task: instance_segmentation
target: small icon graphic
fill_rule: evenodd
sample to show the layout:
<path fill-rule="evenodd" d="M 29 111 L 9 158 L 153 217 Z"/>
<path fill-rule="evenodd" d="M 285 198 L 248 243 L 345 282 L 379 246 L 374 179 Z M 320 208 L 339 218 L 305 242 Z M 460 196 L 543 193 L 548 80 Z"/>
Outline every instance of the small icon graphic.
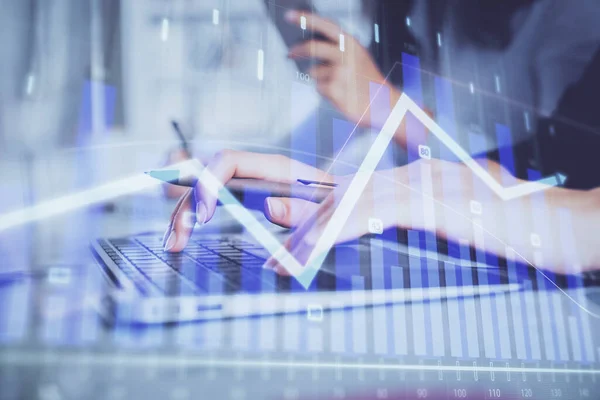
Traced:
<path fill-rule="evenodd" d="M 51 267 L 48 272 L 47 279 L 49 283 L 57 285 L 68 285 L 71 281 L 71 270 L 67 268 L 57 267 Z"/>
<path fill-rule="evenodd" d="M 418 148 L 418 152 L 420 157 L 424 159 L 430 160 L 431 158 L 431 151 L 430 147 L 423 145 L 419 145 Z"/>
<path fill-rule="evenodd" d="M 539 235 L 535 233 L 532 233 L 530 236 L 530 241 L 533 247 L 541 247 L 541 239 Z"/>
<path fill-rule="evenodd" d="M 323 308 L 321 305 L 317 304 L 311 304 L 307 306 L 307 319 L 310 321 L 317 322 L 321 322 L 323 319 Z"/>
<path fill-rule="evenodd" d="M 368 229 L 371 234 L 382 234 L 383 232 L 383 223 L 380 219 L 376 218 L 369 218 L 368 225 Z"/>
<path fill-rule="evenodd" d="M 482 213 L 482 205 L 481 203 L 474 200 L 471 200 L 470 203 L 470 207 L 471 213 L 478 215 L 481 215 Z"/>

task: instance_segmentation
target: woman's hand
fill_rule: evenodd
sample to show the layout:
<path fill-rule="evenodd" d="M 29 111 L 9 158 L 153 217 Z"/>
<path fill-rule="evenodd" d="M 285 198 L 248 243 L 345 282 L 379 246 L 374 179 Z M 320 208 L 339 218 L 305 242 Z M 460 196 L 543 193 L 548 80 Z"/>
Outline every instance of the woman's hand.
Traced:
<path fill-rule="evenodd" d="M 232 178 L 252 178 L 284 183 L 295 183 L 299 178 L 317 181 L 332 181 L 333 177 L 318 169 L 281 155 L 273 155 L 230 150 L 224 150 L 212 158 L 206 165 L 207 170 L 221 183 L 225 184 Z M 195 224 L 204 225 L 214 216 L 217 200 L 210 188 L 203 186 L 200 181 L 194 189 L 187 189 L 185 193 L 180 199 L 172 214 L 168 229 L 165 233 L 163 243 L 165 251 L 178 252 L 184 249 L 192 233 Z M 299 211 L 295 209 L 283 210 L 279 209 L 277 204 L 271 206 L 271 199 L 267 199 L 265 206 L 266 217 L 277 216 L 273 219 L 289 218 L 293 221 Z M 286 217 L 285 212 L 289 213 Z"/>
<path fill-rule="evenodd" d="M 298 227 L 285 242 L 284 247 L 302 265 L 306 265 L 329 249 L 321 246 L 323 238 L 333 239 L 333 243 L 344 242 L 369 233 L 369 219 L 380 220 L 384 229 L 392 227 L 429 231 L 455 242 L 459 242 L 486 252 L 528 263 L 538 268 L 561 273 L 575 273 L 600 267 L 600 253 L 597 236 L 592 232 L 600 221 L 600 191 L 583 192 L 553 187 L 543 191 L 545 212 L 532 218 L 535 209 L 539 209 L 539 193 L 506 201 L 501 199 L 464 164 L 431 159 L 418 161 L 407 166 L 374 173 L 363 188 L 353 186 L 351 176 L 337 181 L 342 184 L 321 204 L 308 203 L 297 199 L 272 199 L 279 209 L 303 208 L 308 211 L 296 219 L 272 218 L 272 222 L 285 226 Z M 487 171 L 499 182 L 510 174 L 498 164 L 487 161 Z M 265 265 L 281 274 L 289 274 L 285 267 L 272 256 Z M 348 198 L 356 199 L 349 215 L 336 214 Z M 564 253 L 562 244 L 565 237 L 574 236 L 573 245 Z M 535 232 L 542 245 L 534 244 L 531 238 Z M 570 213 L 571 223 L 565 224 L 564 213 Z M 548 229 L 540 229 L 541 218 L 548 224 Z M 510 186 L 526 183 L 513 178 Z M 290 215 L 285 210 L 281 215 Z"/>
<path fill-rule="evenodd" d="M 442 237 L 474 243 L 473 216 L 470 210 L 470 200 L 473 196 L 473 175 L 467 167 L 461 164 L 437 160 L 421 160 L 406 166 L 373 173 L 364 186 L 359 184 L 360 176 L 351 176 L 337 179 L 340 184 L 322 204 L 303 204 L 307 212 L 299 219 L 294 220 L 280 219 L 271 219 L 276 224 L 297 228 L 284 244 L 286 250 L 296 258 L 300 264 L 306 265 L 323 250 L 328 251 L 318 243 L 324 238 L 333 238 L 335 244 L 354 239 L 369 233 L 371 224 L 381 222 L 381 230 L 393 227 L 431 231 Z M 494 221 L 502 210 L 502 201 L 487 189 L 487 193 L 479 193 L 482 197 L 486 197 L 485 212 Z M 293 199 L 273 199 L 272 203 L 277 203 L 279 208 L 285 209 L 292 205 L 297 208 L 302 206 L 303 200 Z M 282 274 L 287 274 L 285 266 L 280 265 L 273 256 L 265 265 Z M 346 207 L 346 202 L 352 211 L 348 215 L 336 214 L 337 211 Z M 444 188 L 443 181 L 451 180 L 451 184 Z M 311 254 L 316 250 L 317 254 Z"/>
<path fill-rule="evenodd" d="M 421 160 L 406 166 L 383 171 L 377 171 L 368 179 L 361 173 L 354 176 L 334 177 L 322 171 L 283 156 L 233 151 L 229 150 L 217 154 L 208 164 L 207 168 L 218 181 L 224 184 L 233 177 L 262 179 L 293 184 L 298 178 L 339 183 L 338 187 L 320 204 L 293 198 L 268 198 L 265 203 L 265 214 L 270 221 L 284 227 L 296 228 L 282 246 L 303 265 L 310 261 L 314 250 L 325 252 L 330 249 L 321 245 L 341 243 L 370 233 L 369 225 L 373 221 L 380 221 L 382 230 L 393 227 L 429 231 L 453 241 L 473 246 L 490 253 L 529 262 L 534 266 L 562 273 L 573 273 L 600 267 L 600 247 L 594 230 L 600 223 L 600 190 L 585 192 L 552 187 L 543 191 L 543 213 L 533 217 L 534 212 L 539 212 L 539 193 L 506 201 L 502 200 L 464 164 L 435 160 Z M 166 251 L 177 252 L 186 246 L 195 223 L 204 224 L 211 219 L 215 211 L 217 200 L 208 189 L 199 184 L 182 197 L 173 213 L 164 241 Z M 487 170 L 493 178 L 500 182 L 510 174 L 499 165 L 488 161 Z M 287 274 L 286 265 L 280 265 L 273 256 L 265 265 L 282 274 Z M 573 236 L 573 242 L 568 251 L 563 251 L 564 238 Z M 541 245 L 532 244 L 531 236 L 534 232 Z M 525 183 L 514 178 L 510 186 Z M 540 229 L 540 218 L 546 223 L 547 229 Z M 541 260 L 536 266 L 535 259 Z"/>
<path fill-rule="evenodd" d="M 329 41 L 310 40 L 297 45 L 290 50 L 288 56 L 293 59 L 300 58 L 310 58 L 318 60 L 318 64 L 311 68 L 308 72 L 315 81 L 317 90 L 334 105 L 351 121 L 366 127 L 376 126 L 381 127 L 384 121 L 372 121 L 369 110 L 370 98 L 370 82 L 387 85 L 391 92 L 391 104 L 395 104 L 401 94 L 392 86 L 388 84 L 369 53 L 356 39 L 347 33 L 343 32 L 341 28 L 333 22 L 313 14 L 296 11 L 290 11 L 285 15 L 288 22 L 300 26 L 302 16 L 306 17 L 306 27 L 325 36 Z M 344 36 L 344 52 L 340 48 L 340 35 Z"/>

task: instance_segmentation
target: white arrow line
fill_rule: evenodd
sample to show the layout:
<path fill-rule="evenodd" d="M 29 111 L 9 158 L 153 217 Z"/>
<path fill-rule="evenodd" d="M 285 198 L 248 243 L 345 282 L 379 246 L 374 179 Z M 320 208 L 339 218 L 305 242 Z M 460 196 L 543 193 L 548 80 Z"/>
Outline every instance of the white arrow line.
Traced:
<path fill-rule="evenodd" d="M 331 249 L 380 161 L 407 112 L 410 112 L 499 196 L 503 199 L 507 200 L 553 187 L 564 182 L 565 176 L 550 177 L 534 182 L 528 182 L 505 189 L 407 95 L 403 94 L 397 102 L 350 184 L 304 267 L 278 242 L 276 238 L 255 219 L 253 215 L 238 202 L 209 171 L 203 168 L 199 173 L 200 179 L 219 199 L 228 210 L 249 232 L 262 245 L 306 288 L 310 285 L 320 268 L 328 251 Z M 157 185 L 157 181 L 152 180 L 144 175 L 140 175 L 104 185 L 43 203 L 0 216 L 0 231 L 22 224 L 32 222 L 68 211 L 128 194 Z M 198 169 L 202 167 L 193 161 L 180 163 L 171 167 L 191 168 Z"/>
<path fill-rule="evenodd" d="M 403 102 L 407 103 L 406 108 L 451 151 L 467 166 L 493 191 L 504 200 L 509 200 L 553 187 L 564 183 L 566 176 L 559 174 L 556 176 L 551 176 L 538 181 L 519 184 L 512 187 L 506 188 L 496 181 L 494 177 L 478 163 L 430 117 L 407 95 L 403 94 L 397 103 Z M 396 124 L 396 129 L 401 125 L 402 121 L 401 118 Z M 388 121 L 393 117 L 390 114 Z"/>
<path fill-rule="evenodd" d="M 147 176 L 139 175 L 102 185 L 94 188 L 40 203 L 34 206 L 7 213 L 0 217 L 0 232 L 13 227 L 24 224 L 55 216 L 71 210 L 74 210 L 129 194 L 152 187 L 156 186 L 160 183 Z"/>
<path fill-rule="evenodd" d="M 347 191 L 342 198 L 311 254 L 304 270 L 300 276 L 293 274 L 298 281 L 306 287 L 310 284 L 318 272 L 327 253 L 331 249 L 349 217 L 354 207 L 390 143 L 395 133 L 400 126 L 407 112 L 410 112 L 462 161 L 502 199 L 507 200 L 549 188 L 555 186 L 563 180 L 562 176 L 558 178 L 550 177 L 538 182 L 529 182 L 517 185 L 510 188 L 504 188 L 407 95 L 402 94 L 389 116 L 351 182 Z M 291 274 L 295 265 L 281 263 Z M 286 254 L 285 260 L 293 256 Z"/>
<path fill-rule="evenodd" d="M 549 177 L 536 182 L 528 182 L 508 188 L 504 188 L 415 103 L 404 93 L 398 101 L 353 178 L 348 188 L 323 232 L 304 267 L 298 262 L 296 258 L 280 245 L 276 238 L 256 221 L 254 217 L 226 190 L 222 190 L 222 185 L 206 168 L 199 173 L 200 181 L 215 195 L 219 194 L 219 199 L 256 240 L 267 249 L 280 264 L 306 288 L 311 284 L 320 269 L 327 254 L 334 244 L 354 208 L 407 112 L 411 112 L 441 141 L 497 194 L 505 200 L 511 199 L 555 186 L 563 181 L 563 177 Z"/>
<path fill-rule="evenodd" d="M 15 226 L 37 221 L 58 215 L 62 213 L 107 201 L 143 190 L 158 186 L 162 183 L 143 174 L 139 174 L 134 176 L 111 182 L 96 187 L 43 202 L 36 205 L 0 215 L 0 232 L 11 228 Z M 186 168 L 190 162 L 187 161 L 170 166 L 173 168 Z"/>

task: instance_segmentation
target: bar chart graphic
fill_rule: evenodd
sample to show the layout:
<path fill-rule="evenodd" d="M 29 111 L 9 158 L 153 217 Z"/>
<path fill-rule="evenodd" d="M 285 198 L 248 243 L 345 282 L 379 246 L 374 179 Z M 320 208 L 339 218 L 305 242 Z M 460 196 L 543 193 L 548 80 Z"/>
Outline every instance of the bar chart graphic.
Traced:
<path fill-rule="evenodd" d="M 195 169 L 202 183 L 211 191 L 232 214 L 305 288 L 309 287 L 319 270 L 327 253 L 333 246 L 356 204 L 389 146 L 395 133 L 409 112 L 426 128 L 439 139 L 442 144 L 471 170 L 486 185 L 497 195 L 504 200 L 509 200 L 544 190 L 564 183 L 566 177 L 559 174 L 531 182 L 527 182 L 508 187 L 503 186 L 465 150 L 405 92 L 397 102 L 358 169 L 328 224 L 307 261 L 304 267 L 264 228 L 256 220 L 239 202 L 232 194 L 222 189 L 224 185 L 198 162 L 191 161 L 182 163 L 178 167 Z M 31 208 L 20 210 L 0 216 L 0 231 L 20 224 L 34 221 L 64 212 L 135 192 L 150 186 L 147 179 L 133 177 L 126 180 L 112 183 L 74 195 L 39 204 Z"/>
<path fill-rule="evenodd" d="M 561 184 L 566 180 L 563 175 L 551 176 L 538 181 L 522 183 L 508 188 L 503 186 L 479 164 L 439 125 L 404 92 L 393 108 L 386 122 L 360 165 L 347 190 L 341 199 L 329 223 L 324 230 L 305 266 L 303 266 L 264 229 L 254 221 L 254 217 L 240 206 L 239 202 L 229 193 L 221 190 L 222 184 L 204 168 L 200 173 L 200 180 L 216 194 L 219 199 L 262 245 L 271 252 L 277 260 L 282 265 L 306 288 L 310 285 L 317 274 L 329 250 L 334 246 L 335 242 L 388 147 L 395 133 L 409 112 L 413 115 L 428 129 L 461 161 L 472 170 L 475 175 L 497 195 L 505 200 L 509 200 L 544 190 Z"/>

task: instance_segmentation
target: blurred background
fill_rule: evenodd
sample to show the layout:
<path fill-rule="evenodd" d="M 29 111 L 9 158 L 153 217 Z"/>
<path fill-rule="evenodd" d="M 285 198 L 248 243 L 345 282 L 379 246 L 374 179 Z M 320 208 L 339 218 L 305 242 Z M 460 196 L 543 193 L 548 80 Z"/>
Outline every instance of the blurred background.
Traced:
<path fill-rule="evenodd" d="M 288 155 L 317 167 L 331 166 L 337 175 L 355 172 L 379 129 L 359 126 L 318 93 L 314 83 L 287 57 L 288 49 L 266 11 L 265 0 L 0 0 L 0 272 L 42 273 L 43 280 L 26 283 L 26 291 L 4 291 L 0 307 L 0 398 L 127 398 L 131 394 L 177 399 L 193 398 L 199 387 L 215 398 L 306 398 L 323 393 L 332 398 L 593 398 L 598 386 L 598 321 L 555 292 L 514 296 L 516 322 L 500 322 L 494 348 L 481 327 L 470 326 L 481 341 L 458 355 L 435 345 L 437 333 L 449 343 L 448 316 L 444 310 L 444 331 L 435 332 L 428 304 L 406 305 L 410 312 L 428 317 L 427 345 L 422 354 L 393 341 L 399 326 L 412 326 L 391 309 L 385 309 L 385 346 L 370 311 L 327 314 L 322 324 L 297 316 L 190 324 L 170 328 L 106 327 L 90 307 L 88 295 L 98 289 L 98 282 L 83 268 L 92 265 L 88 242 L 99 237 L 164 230 L 176 200 L 165 198 L 161 186 L 137 182 L 123 189 L 128 196 L 107 197 L 70 211 L 69 204 L 81 193 L 170 163 L 181 144 L 171 124 L 177 120 L 194 156 L 203 160 L 225 147 Z M 571 86 L 596 71 L 600 41 L 600 1 L 513 0 L 484 4 L 475 0 L 313 0 L 313 11 L 334 21 L 366 49 L 384 77 L 430 111 L 468 153 L 498 158 L 498 148 L 515 148 L 513 173 L 520 177 L 550 175 L 566 165 L 595 178 L 596 170 L 581 162 L 596 160 L 598 128 L 577 114 L 586 105 L 594 116 L 596 93 L 568 97 Z M 381 169 L 405 164 L 416 157 L 393 143 L 380 163 Z M 434 139 L 427 139 L 434 158 L 457 159 Z M 53 214 L 43 207 L 46 201 L 59 198 L 66 212 Z M 498 331 L 511 333 L 509 347 L 500 349 Z M 541 157 L 546 143 L 553 143 L 554 157 Z M 531 271 L 530 282 L 548 282 L 547 277 Z M 581 282 L 563 280 L 567 288 L 580 289 Z M 590 188 L 590 184 L 572 179 L 573 188 Z M 423 332 L 411 331 L 415 338 L 425 338 Z M 218 213 L 216 219 L 227 222 L 229 217 Z M 392 104 L 378 103 L 388 113 Z M 367 97 L 374 100 L 374 85 Z"/>

